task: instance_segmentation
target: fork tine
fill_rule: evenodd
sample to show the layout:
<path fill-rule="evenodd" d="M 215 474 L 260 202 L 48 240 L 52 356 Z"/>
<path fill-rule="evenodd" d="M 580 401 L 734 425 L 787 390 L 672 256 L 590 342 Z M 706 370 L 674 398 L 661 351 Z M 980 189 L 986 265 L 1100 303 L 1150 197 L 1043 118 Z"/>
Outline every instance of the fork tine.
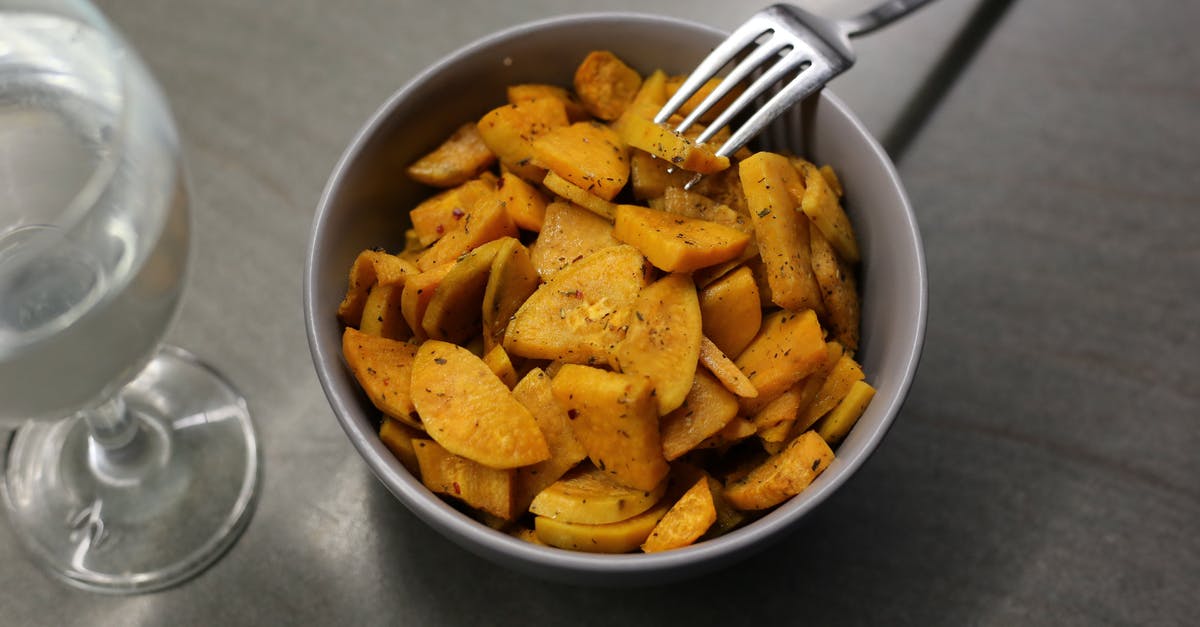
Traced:
<path fill-rule="evenodd" d="M 814 66 L 804 70 L 772 97 L 738 128 L 722 146 L 715 153 L 722 156 L 730 156 L 747 143 L 789 107 L 820 89 L 834 73 L 826 66 Z"/>
<path fill-rule="evenodd" d="M 654 119 L 654 123 L 663 123 L 673 114 L 712 77 L 749 45 L 772 28 L 772 23 L 761 15 L 756 14 L 736 30 L 710 53 L 689 75 L 674 94 L 660 110 Z"/>
<path fill-rule="evenodd" d="M 704 114 L 755 70 L 762 66 L 767 60 L 776 55 L 790 45 L 788 41 L 777 33 L 773 33 L 770 39 L 759 46 L 722 79 L 721 83 L 674 129 L 678 132 L 684 132 L 689 128 Z"/>
<path fill-rule="evenodd" d="M 812 54 L 808 49 L 795 47 L 767 70 L 763 75 L 751 83 L 742 94 L 721 113 L 695 140 L 699 143 L 704 143 L 730 122 L 741 111 L 756 98 L 788 74 L 803 67 L 807 63 L 812 63 Z M 752 119 L 759 117 L 762 112 L 770 110 L 769 105 L 755 114 Z M 767 103 L 777 102 L 780 95 L 776 95 Z M 788 93 L 790 89 L 784 88 L 779 94 Z M 742 129 L 747 128 L 748 123 L 743 125 Z M 771 117 L 778 113 L 774 112 Z"/>

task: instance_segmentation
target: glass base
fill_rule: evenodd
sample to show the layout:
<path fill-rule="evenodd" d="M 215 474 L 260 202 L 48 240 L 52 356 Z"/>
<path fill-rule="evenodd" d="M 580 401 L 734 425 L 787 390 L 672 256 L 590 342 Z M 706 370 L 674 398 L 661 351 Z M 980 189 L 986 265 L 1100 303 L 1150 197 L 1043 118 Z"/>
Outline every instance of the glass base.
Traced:
<path fill-rule="evenodd" d="M 245 401 L 232 386 L 188 352 L 165 346 L 121 395 L 138 428 L 131 442 L 116 450 L 103 450 L 89 435 L 88 423 L 78 416 L 57 422 L 29 422 L 14 434 L 7 457 L 5 489 L 8 522 L 39 565 L 70 584 L 90 590 L 114 593 L 144 592 L 170 587 L 199 573 L 231 546 L 248 523 L 256 501 L 259 469 L 257 440 Z"/>

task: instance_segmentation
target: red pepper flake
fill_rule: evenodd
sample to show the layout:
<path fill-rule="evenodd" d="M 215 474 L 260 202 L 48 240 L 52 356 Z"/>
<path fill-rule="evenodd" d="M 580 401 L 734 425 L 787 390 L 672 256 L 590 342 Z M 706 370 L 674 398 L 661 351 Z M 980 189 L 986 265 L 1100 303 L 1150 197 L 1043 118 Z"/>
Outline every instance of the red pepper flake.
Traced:
<path fill-rule="evenodd" d="M 444 233 L 445 230 L 443 225 L 439 224 L 437 224 L 435 229 L 436 233 L 440 235 Z"/>
<path fill-rule="evenodd" d="M 452 214 L 455 219 L 459 219 L 465 215 L 465 211 L 461 207 L 456 207 L 452 210 Z"/>
<path fill-rule="evenodd" d="M 455 494 L 456 495 L 461 495 L 461 488 L 458 482 L 456 481 L 452 483 L 452 487 Z"/>

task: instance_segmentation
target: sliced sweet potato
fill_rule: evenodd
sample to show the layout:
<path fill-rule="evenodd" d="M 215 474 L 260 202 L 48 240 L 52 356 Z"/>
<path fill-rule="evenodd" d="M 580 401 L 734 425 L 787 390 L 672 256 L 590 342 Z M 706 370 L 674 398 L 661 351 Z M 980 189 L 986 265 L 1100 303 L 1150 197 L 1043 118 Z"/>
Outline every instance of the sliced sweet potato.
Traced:
<path fill-rule="evenodd" d="M 663 496 L 668 483 L 665 478 L 651 490 L 634 489 L 616 482 L 610 474 L 589 464 L 584 464 L 570 472 L 538 493 L 530 504 L 529 512 L 568 523 L 603 524 L 624 520 L 642 513 L 654 506 Z"/>
<path fill-rule="evenodd" d="M 641 149 L 630 149 L 630 184 L 634 197 L 639 200 L 646 200 L 663 198 L 667 189 L 673 187 L 680 187 L 688 182 L 695 174 L 675 167 L 669 162 Z"/>
<path fill-rule="evenodd" d="M 465 182 L 457 187 L 441 192 L 423 201 L 410 211 L 410 218 L 420 247 L 428 246 L 439 239 L 445 234 L 456 229 L 469 210 L 480 200 L 491 197 L 496 192 L 497 180 L 489 171 L 475 178 Z"/>
<path fill-rule="evenodd" d="M 659 521 L 669 509 L 669 503 L 660 503 L 646 512 L 619 522 L 597 525 L 592 525 L 564 522 L 542 516 L 535 517 L 535 530 L 539 539 L 548 545 L 564 549 L 598 553 L 627 553 L 635 550 L 646 540 Z"/>
<path fill-rule="evenodd" d="M 365 302 L 361 321 L 358 328 L 364 333 L 396 340 L 406 340 L 412 336 L 412 332 L 403 318 L 401 304 L 403 284 L 378 284 L 372 287 Z"/>
<path fill-rule="evenodd" d="M 680 215 L 634 205 L 617 205 L 613 234 L 618 240 L 634 245 L 657 267 L 668 272 L 687 272 L 724 262 L 739 256 L 750 241 L 749 234 L 714 222 L 689 218 Z"/>
<path fill-rule="evenodd" d="M 535 162 L 590 193 L 610 202 L 624 187 L 628 179 L 630 169 L 627 149 L 615 131 L 605 125 L 593 122 L 578 122 L 567 126 L 554 128 L 541 135 L 533 142 Z"/>
<path fill-rule="evenodd" d="M 748 233 L 753 233 L 753 227 L 747 215 L 740 214 L 726 205 L 701 194 L 687 190 L 681 185 L 670 185 L 664 189 L 662 195 L 665 211 L 691 218 L 713 222 Z"/>
<path fill-rule="evenodd" d="M 855 383 L 864 379 L 864 373 L 858 363 L 849 355 L 843 354 L 828 372 L 815 396 L 809 405 L 805 408 L 802 420 L 808 424 L 812 424 L 839 404 L 843 398 L 847 395 Z"/>
<path fill-rule="evenodd" d="M 484 244 L 466 253 L 454 263 L 452 268 L 436 286 L 421 321 L 422 329 L 426 337 L 460 344 L 480 334 L 482 327 L 482 305 L 493 262 L 499 251 L 507 245 L 520 244 L 515 238 L 505 237 Z"/>
<path fill-rule="evenodd" d="M 513 222 L 520 228 L 532 231 L 540 231 L 544 220 L 547 201 L 543 193 L 535 187 L 520 177 L 510 172 L 503 172 L 497 186 L 496 192 Z"/>
<path fill-rule="evenodd" d="M 691 278 L 684 274 L 671 274 L 642 289 L 632 306 L 633 315 L 629 320 L 627 333 L 612 353 L 612 365 L 623 373 L 647 376 L 652 382 L 659 415 L 664 415 L 680 406 L 692 388 L 699 356 L 702 335 L 700 307 Z"/>
<path fill-rule="evenodd" d="M 558 174 L 550 170 L 543 180 L 543 185 L 549 190 L 560 197 L 584 208 L 609 221 L 613 219 L 616 207 L 613 203 L 598 196 L 558 175 Z"/>
<path fill-rule="evenodd" d="M 499 345 L 497 345 L 485 353 L 482 358 L 484 362 L 495 375 L 509 388 L 514 388 L 518 381 L 516 370 L 506 351 Z"/>
<path fill-rule="evenodd" d="M 570 123 L 589 120 L 591 116 L 574 95 L 564 88 L 556 85 L 533 83 L 526 83 L 508 86 L 506 90 L 507 99 L 510 104 L 518 104 L 522 102 L 544 98 L 553 98 L 562 102 L 568 119 Z"/>
<path fill-rule="evenodd" d="M 744 510 L 759 510 L 772 507 L 797 494 L 809 485 L 834 460 L 834 453 L 822 438 L 814 431 L 807 431 L 796 438 L 781 452 L 772 456 L 744 477 L 726 486 L 725 496 L 734 506 Z"/>
<path fill-rule="evenodd" d="M 807 309 L 823 312 L 820 289 L 812 270 L 810 255 L 809 220 L 801 213 L 788 189 L 799 184 L 798 175 L 785 156 L 761 151 L 739 163 L 740 174 L 772 298 L 781 307 L 795 311 Z"/>
<path fill-rule="evenodd" d="M 410 391 L 410 379 L 417 350 L 415 344 L 364 334 L 348 326 L 344 331 L 342 346 L 344 359 L 355 378 L 375 407 L 387 415 L 404 423 L 417 428 L 424 428 L 421 419 L 416 415 Z"/>
<path fill-rule="evenodd" d="M 502 106 L 488 112 L 476 124 L 484 142 L 492 152 L 496 154 L 503 166 L 528 181 L 539 182 L 545 175 L 545 169 L 531 163 L 534 157 L 533 140 L 548 130 L 569 124 L 564 104 L 555 98 L 540 98 Z"/>
<path fill-rule="evenodd" d="M 747 518 L 746 514 L 735 508 L 724 498 L 724 488 L 723 484 L 703 468 L 681 460 L 672 463 L 671 480 L 673 484 L 684 485 L 692 485 L 702 479 L 708 483 L 709 491 L 713 501 L 717 517 L 707 536 L 720 535 L 727 532 L 741 525 Z"/>
<path fill-rule="evenodd" d="M 463 347 L 436 340 L 429 340 L 422 344 L 413 362 L 411 386 L 412 400 L 430 436 L 449 451 L 493 468 L 513 468 L 539 462 L 548 458 L 550 454 L 546 441 L 529 410 L 516 400 L 509 389 L 482 360 Z"/>
<path fill-rule="evenodd" d="M 855 381 L 848 392 L 834 409 L 822 419 L 816 430 L 821 437 L 831 445 L 835 445 L 843 439 L 861 416 L 875 394 L 875 389 L 864 381 Z"/>
<path fill-rule="evenodd" d="M 419 467 L 416 455 L 413 440 L 426 437 L 423 432 L 389 417 L 385 417 L 381 422 L 379 434 L 381 440 L 384 444 L 397 458 L 406 469 L 419 476 Z"/>
<path fill-rule="evenodd" d="M 506 236 L 515 237 L 519 235 L 518 229 L 509 216 L 501 199 L 493 197 L 476 203 L 466 214 L 454 230 L 447 233 L 418 258 L 417 265 L 423 271 L 444 263 L 452 262 L 464 254 L 488 242 Z"/>
<path fill-rule="evenodd" d="M 511 317 L 540 284 L 538 273 L 534 267 L 528 250 L 514 238 L 504 238 L 492 261 L 487 283 L 482 299 L 482 327 L 485 351 L 502 344 Z"/>
<path fill-rule="evenodd" d="M 553 202 L 547 206 L 545 222 L 542 230 L 530 251 L 530 257 L 540 277 L 547 281 L 560 270 L 600 249 L 621 244 L 612 235 L 612 223 L 598 215 L 571 203 L 563 202 Z"/>
<path fill-rule="evenodd" d="M 717 511 L 707 478 L 701 478 L 694 483 L 671 507 L 655 527 L 641 547 L 643 551 L 649 553 L 680 548 L 690 545 L 704 535 L 717 519 Z"/>
<path fill-rule="evenodd" d="M 826 313 L 825 319 L 833 336 L 852 351 L 857 350 L 860 332 L 860 322 L 861 312 L 854 272 L 846 263 L 835 254 L 830 244 L 819 229 L 810 229 L 810 239 L 813 271 L 819 285 Z"/>
<path fill-rule="evenodd" d="M 504 345 L 509 354 L 532 358 L 558 360 L 574 363 L 607 363 L 613 348 L 624 338 L 630 315 L 630 307 L 647 281 L 648 265 L 640 253 L 632 247 L 622 245 L 602 249 L 578 261 L 556 274 L 534 292 L 514 314 L 505 333 Z"/>
<path fill-rule="evenodd" d="M 724 428 L 737 414 L 739 410 L 736 398 L 720 382 L 704 371 L 697 371 L 690 390 L 682 405 L 662 417 L 660 421 L 660 433 L 664 456 L 668 461 L 676 459 L 695 448 L 702 442 Z"/>
<path fill-rule="evenodd" d="M 842 259 L 850 263 L 857 263 L 860 259 L 860 253 L 854 232 L 848 217 L 840 205 L 838 192 L 829 182 L 829 178 L 813 164 L 801 159 L 794 159 L 793 164 L 804 181 L 802 197 L 796 198 L 797 204 L 822 233 Z M 834 175 L 833 180 L 838 181 Z"/>
<path fill-rule="evenodd" d="M 435 293 L 437 287 L 449 272 L 454 269 L 455 264 L 446 263 L 426 271 L 415 274 L 406 280 L 401 297 L 401 309 L 404 319 L 413 333 L 413 339 L 418 343 L 426 338 L 422 323 L 429 304 Z"/>
<path fill-rule="evenodd" d="M 574 77 L 573 84 L 575 92 L 585 109 L 595 117 L 608 121 L 616 120 L 628 107 L 638 92 L 642 82 L 642 78 L 639 73 L 609 51 L 597 50 L 588 54 L 577 68 Z"/>
<path fill-rule="evenodd" d="M 625 115 L 616 127 L 621 138 L 627 145 L 643 150 L 665 160 L 675 167 L 703 174 L 712 174 L 726 169 L 731 165 L 727 157 L 717 155 L 715 151 L 719 144 L 711 143 L 700 144 L 665 126 L 656 123 L 639 115 Z"/>
<path fill-rule="evenodd" d="M 495 155 L 482 140 L 476 124 L 468 122 L 456 129 L 453 134 L 434 150 L 419 159 L 408 167 L 407 173 L 410 178 L 427 185 L 446 188 L 461 184 L 473 178 L 491 166 L 496 160 Z"/>
<path fill-rule="evenodd" d="M 758 396 L 758 391 L 742 371 L 708 338 L 704 337 L 701 341 L 701 346 L 699 362 L 721 382 L 724 387 L 739 397 L 748 398 L 754 398 Z"/>
<path fill-rule="evenodd" d="M 669 468 L 663 454 L 659 432 L 657 407 L 651 382 L 645 377 L 602 370 L 586 366 L 567 364 L 560 368 L 552 383 L 553 395 L 567 411 L 577 438 L 596 467 L 612 475 L 618 483 L 642 490 L 653 490 L 666 475 Z"/>
<path fill-rule="evenodd" d="M 793 385 L 819 368 L 823 363 L 827 353 L 823 332 L 814 313 L 810 309 L 798 314 L 783 310 L 765 316 L 760 332 L 746 349 L 736 358 L 735 363 L 760 393 L 753 399 L 743 398 L 739 401 L 744 412 L 752 415 Z"/>
<path fill-rule="evenodd" d="M 364 307 L 372 287 L 379 283 L 388 284 L 403 284 L 409 275 L 416 273 L 416 267 L 406 260 L 379 250 L 363 250 L 356 258 L 351 267 L 349 274 L 347 292 L 338 309 L 337 317 L 345 326 L 355 326 L 361 323 Z"/>
<path fill-rule="evenodd" d="M 724 447 L 755 435 L 756 429 L 752 422 L 740 416 L 736 416 L 725 427 L 696 446 L 695 449 L 711 449 Z"/>
<path fill-rule="evenodd" d="M 453 454 L 433 440 L 418 439 L 413 442 L 415 455 L 419 465 L 422 483 L 433 492 L 450 496 L 484 512 L 505 520 L 514 518 L 516 514 L 512 502 L 514 470 L 489 467 L 462 456 Z"/>
<path fill-rule="evenodd" d="M 738 355 L 756 337 L 762 322 L 762 310 L 760 306 L 758 289 L 751 270 L 744 266 L 700 290 L 699 295 L 704 334 L 726 355 Z"/>
<path fill-rule="evenodd" d="M 527 510 L 535 495 L 558 479 L 565 473 L 587 457 L 587 452 L 576 438 L 565 408 L 554 398 L 550 377 L 540 369 L 534 368 L 520 380 L 513 389 L 514 397 L 530 411 L 546 439 L 551 455 L 549 459 L 517 469 L 515 505 L 521 511 Z"/>

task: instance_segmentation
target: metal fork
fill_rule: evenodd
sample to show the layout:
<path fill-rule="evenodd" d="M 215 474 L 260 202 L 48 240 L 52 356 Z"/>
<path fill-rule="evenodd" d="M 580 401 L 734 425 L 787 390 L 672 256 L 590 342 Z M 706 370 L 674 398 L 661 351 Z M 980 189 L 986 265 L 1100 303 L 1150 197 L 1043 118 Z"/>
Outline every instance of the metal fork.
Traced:
<path fill-rule="evenodd" d="M 890 0 L 854 18 L 842 20 L 827 19 L 787 4 L 773 5 L 755 14 L 702 61 L 656 115 L 654 121 L 662 125 L 706 83 L 731 62 L 745 54 L 714 90 L 674 128 L 678 132 L 684 132 L 732 90 L 748 78 L 754 78 L 743 92 L 700 133 L 696 141 L 703 144 L 741 112 L 788 76 L 795 75 L 742 124 L 715 153 L 729 157 L 756 136 L 788 109 L 852 66 L 856 59 L 848 39 L 879 29 L 925 5 L 930 0 Z"/>

